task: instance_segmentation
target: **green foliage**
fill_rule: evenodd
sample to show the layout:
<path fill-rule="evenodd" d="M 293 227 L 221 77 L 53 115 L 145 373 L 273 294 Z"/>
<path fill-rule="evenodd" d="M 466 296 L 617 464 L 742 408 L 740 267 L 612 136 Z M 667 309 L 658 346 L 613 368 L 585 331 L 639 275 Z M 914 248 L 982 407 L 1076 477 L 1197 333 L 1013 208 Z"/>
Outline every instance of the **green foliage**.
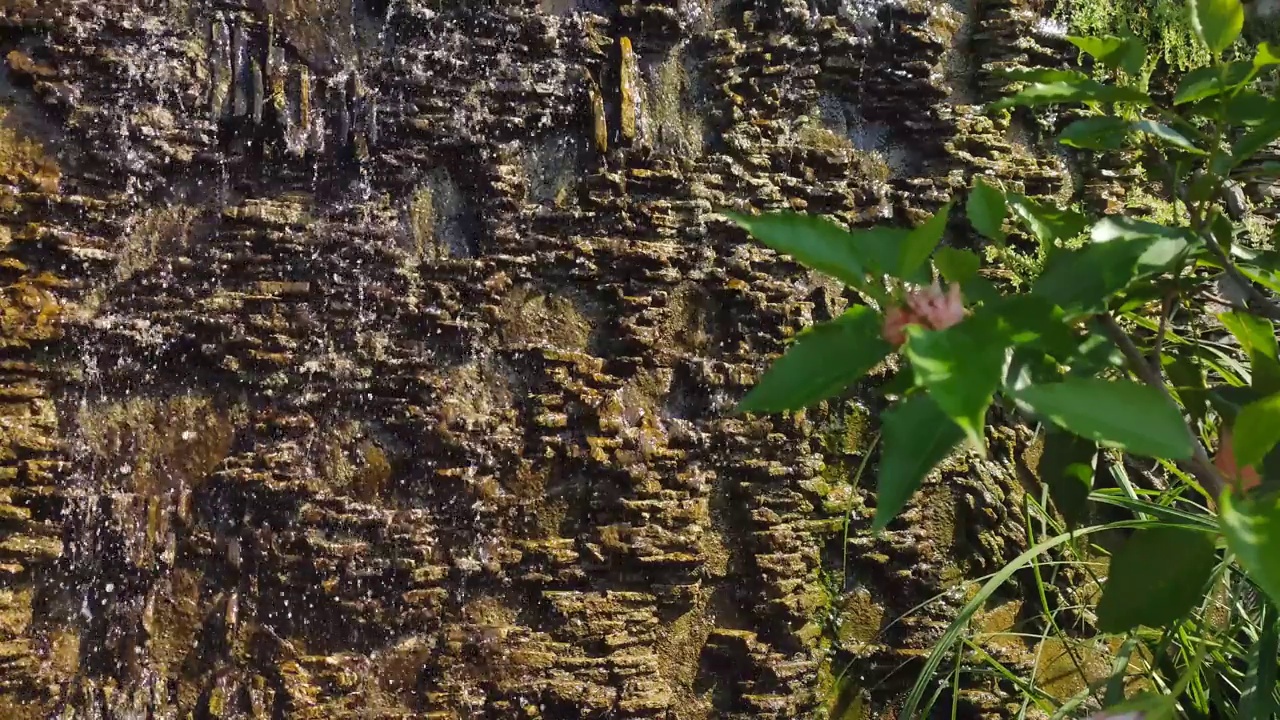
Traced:
<path fill-rule="evenodd" d="M 895 350 L 904 364 L 893 382 L 880 390 L 891 402 L 883 413 L 873 531 L 884 531 L 928 476 L 966 439 L 974 452 L 985 453 L 985 424 L 991 405 L 1046 434 L 1037 472 L 1058 513 L 1035 509 L 1044 527 L 1076 529 L 1079 538 L 1099 529 L 1083 525 L 1099 501 L 1134 514 L 1118 526 L 1139 528 L 1113 557 L 1096 613 L 1100 632 L 1127 636 L 1125 647 L 1162 659 L 1151 668 L 1164 692 L 1124 700 L 1126 661 L 1108 682 L 1107 707 L 1145 711 L 1146 718 L 1187 716 L 1187 705 L 1206 716 L 1270 717 L 1277 681 L 1274 667 L 1280 587 L 1280 349 L 1273 322 L 1280 319 L 1280 252 L 1247 246 L 1253 234 L 1224 199 L 1237 176 L 1280 177 L 1280 164 L 1255 157 L 1280 137 L 1280 103 L 1257 86 L 1280 62 L 1270 44 L 1240 52 L 1243 10 L 1239 0 L 1189 0 L 1174 21 L 1167 1 L 1106 0 L 1107 26 L 1095 0 L 1069 2 L 1074 26 L 1108 31 L 1068 38 L 1094 62 L 1095 75 L 1064 69 L 1020 69 L 1004 73 L 1022 86 L 990 109 L 1070 107 L 1085 111 L 1057 137 L 1064 146 L 1092 152 L 1134 151 L 1159 188 L 1134 188 L 1163 203 L 1155 217 L 1097 216 L 976 177 L 963 204 L 971 231 L 948 238 L 950 202 L 917 227 L 844 231 L 824 220 L 788 213 L 731 217 L 765 245 L 844 282 L 877 308 L 859 307 L 803 333 L 739 406 L 744 413 L 795 410 L 842 393 Z M 903 712 L 915 718 L 930 678 L 992 587 L 1029 563 L 1042 584 L 1037 557 L 1064 540 L 1037 544 L 985 584 L 931 654 Z M 1154 458 L 1168 473 L 1159 498 L 1142 497 L 1128 479 L 1126 455 Z M 1173 97 L 1147 93 L 1148 44 L 1180 71 Z M 1027 256 L 1014 247 L 1027 236 L 1037 247 L 1002 288 L 988 280 L 982 263 Z M 1220 630 L 1208 618 L 1217 601 L 1214 588 L 1230 589 L 1235 626 Z M 1234 341 L 1206 328 L 1200 309 L 1211 300 L 1236 307 L 1216 318 Z M 1102 460 L 1123 493 L 1111 495 L 1093 486 Z M 1052 703 L 1036 695 L 1037 707 L 1068 713 L 1088 696 Z M 1227 426 L 1235 430 L 1213 461 L 1204 442 L 1225 436 Z M 1058 627 L 1042 589 L 1042 610 L 1050 628 Z M 1259 588 L 1268 600 L 1254 602 L 1246 588 Z M 1222 475 L 1229 466 L 1248 488 Z M 1135 632 L 1139 626 L 1161 630 L 1154 636 Z M 1219 540 L 1231 551 L 1220 559 Z"/>
<path fill-rule="evenodd" d="M 1071 378 L 1062 382 L 1033 385 L 1012 393 L 1013 397 L 1037 414 L 1046 417 L 1061 428 L 1105 446 L 1119 448 L 1138 455 L 1179 460 L 1190 458 L 1193 451 L 1192 438 L 1178 408 L 1159 389 L 1128 381 L 1109 381 L 1093 378 Z"/>
<path fill-rule="evenodd" d="M 970 222 L 978 231 L 991 240 L 1002 242 L 1006 236 L 1002 226 L 1008 212 L 1003 193 L 980 177 L 975 180 L 966 205 L 966 213 Z"/>
<path fill-rule="evenodd" d="M 834 396 L 859 379 L 889 354 L 890 347 L 881 337 L 882 318 L 879 313 L 864 306 L 855 306 L 833 321 L 810 328 L 802 333 L 738 406 L 739 412 L 773 412 L 801 409 L 815 402 Z M 832 362 L 831 358 L 841 358 L 840 362 Z"/>
<path fill-rule="evenodd" d="M 1068 36 L 1068 40 L 1082 51 L 1092 56 L 1105 67 L 1122 70 L 1132 76 L 1138 76 L 1145 62 L 1147 51 L 1145 43 L 1139 38 L 1131 36 L 1124 38 L 1108 35 L 1100 36 Z"/>
<path fill-rule="evenodd" d="M 1058 5 L 1058 13 L 1073 31 L 1081 35 L 1103 35 L 1134 36 L 1142 39 L 1154 49 L 1156 57 L 1179 71 L 1205 64 L 1209 59 L 1209 52 L 1196 38 L 1188 21 L 1186 0 L 1066 0 Z"/>
<path fill-rule="evenodd" d="M 1172 623 L 1191 611 L 1201 600 L 1216 562 L 1216 554 L 1212 536 L 1196 530 L 1167 526 L 1135 531 L 1120 550 L 1111 557 L 1106 588 L 1097 608 L 1099 631 L 1121 633 L 1143 626 L 1162 627 Z M 1177 557 L 1179 562 L 1168 562 L 1169 557 Z"/>
<path fill-rule="evenodd" d="M 1053 502 L 1069 527 L 1076 527 L 1087 514 L 1087 500 L 1092 487 L 1098 452 L 1095 443 L 1068 432 L 1048 432 L 1039 462 L 1039 477 L 1048 487 Z"/>
<path fill-rule="evenodd" d="M 1233 44 L 1239 36 L 1243 27 L 1244 11 L 1239 0 L 1190 0 L 1191 24 L 1197 34 L 1214 55 L 1219 55 Z"/>
<path fill-rule="evenodd" d="M 896 405 L 882 416 L 883 446 L 877 490 L 877 505 L 873 526 L 878 530 L 883 529 L 903 508 L 928 473 L 940 462 L 947 457 L 964 436 L 963 430 L 947 416 L 934 400 L 928 394 L 915 394 Z"/>
<path fill-rule="evenodd" d="M 983 432 L 986 413 L 1000 384 L 1009 339 L 1005 337 L 996 318 L 990 315 L 975 315 L 952 327 L 935 332 L 922 331 L 914 325 L 910 330 L 910 338 L 904 347 L 906 355 L 911 361 L 917 384 L 926 389 L 943 412 L 959 426 L 976 449 L 984 453 Z"/>
<path fill-rule="evenodd" d="M 1256 584 L 1266 593 L 1274 606 L 1280 606 L 1280 494 L 1274 491 L 1264 495 L 1237 499 L 1233 491 L 1229 489 L 1222 494 L 1219 515 L 1228 546 Z"/>
<path fill-rule="evenodd" d="M 1247 404 L 1240 410 L 1235 423 L 1236 428 L 1233 435 L 1233 444 L 1237 463 L 1241 466 L 1255 466 L 1262 462 L 1280 440 L 1280 393 Z"/>

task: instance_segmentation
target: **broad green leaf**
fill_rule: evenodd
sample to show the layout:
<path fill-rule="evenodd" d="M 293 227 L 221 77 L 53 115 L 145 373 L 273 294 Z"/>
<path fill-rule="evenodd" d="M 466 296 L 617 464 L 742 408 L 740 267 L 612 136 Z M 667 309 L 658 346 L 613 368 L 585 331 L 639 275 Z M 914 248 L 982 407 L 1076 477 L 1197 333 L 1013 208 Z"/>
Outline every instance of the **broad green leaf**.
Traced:
<path fill-rule="evenodd" d="M 1094 224 L 1090 230 L 1090 240 L 1095 243 L 1105 242 L 1164 238 L 1181 240 L 1185 243 L 1188 233 L 1180 228 L 1171 228 L 1167 226 L 1119 215 L 1111 215 L 1103 218 Z"/>
<path fill-rule="evenodd" d="M 1222 65 L 1218 65 L 1199 68 L 1184 75 L 1175 91 L 1174 104 L 1179 105 L 1195 102 L 1219 95 L 1232 89 L 1247 81 L 1253 72 L 1252 63 L 1237 61 Z"/>
<path fill-rule="evenodd" d="M 1110 35 L 1098 36 L 1070 36 L 1066 38 L 1082 51 L 1092 56 L 1104 66 L 1114 69 L 1120 69 L 1132 76 L 1138 75 L 1146 58 L 1146 47 L 1142 40 L 1135 37 L 1122 38 Z"/>
<path fill-rule="evenodd" d="M 1016 345 L 1034 345 L 1056 358 L 1066 360 L 1075 353 L 1079 340 L 1066 322 L 1064 312 L 1051 301 L 1041 296 L 1025 293 L 1004 296 L 988 305 L 1001 325 L 1002 331 Z"/>
<path fill-rule="evenodd" d="M 1215 208 L 1211 213 L 1207 228 L 1214 238 L 1225 251 L 1230 252 L 1235 245 L 1235 224 L 1223 213 Z"/>
<path fill-rule="evenodd" d="M 1046 436 L 1037 469 L 1041 481 L 1046 484 L 1055 505 L 1069 527 L 1076 527 L 1086 515 L 1088 495 L 1091 491 L 1096 464 L 1097 448 L 1094 443 L 1069 433 L 1050 431 Z"/>
<path fill-rule="evenodd" d="M 1273 605 L 1280 604 L 1280 492 L 1237 498 L 1230 487 L 1224 491 L 1219 503 L 1219 521 L 1229 547 L 1252 581 L 1265 592 Z"/>
<path fill-rule="evenodd" d="M 1280 56 L 1269 42 L 1262 42 L 1257 48 L 1253 62 L 1255 68 L 1262 68 L 1275 65 L 1280 64 Z"/>
<path fill-rule="evenodd" d="M 1078 249 L 1060 251 L 1051 256 L 1044 271 L 1033 285 L 1033 292 L 1054 302 L 1069 311 L 1086 311 L 1099 309 L 1110 296 L 1128 287 L 1133 281 L 1146 274 L 1163 270 L 1187 250 L 1188 242 L 1185 231 L 1124 217 L 1112 216 L 1100 220 L 1090 231 L 1092 243 Z"/>
<path fill-rule="evenodd" d="M 1176 354 L 1167 354 L 1163 357 L 1166 374 L 1174 387 L 1174 391 L 1189 416 L 1197 422 L 1203 421 L 1207 408 L 1207 389 L 1204 372 L 1194 355 L 1187 352 L 1180 352 Z"/>
<path fill-rule="evenodd" d="M 966 204 L 966 214 L 973 227 L 986 237 L 997 242 L 1002 242 L 1006 236 L 1002 226 L 1008 212 L 1003 191 L 992 185 L 980 177 L 976 177 Z"/>
<path fill-rule="evenodd" d="M 1231 124 L 1245 126 L 1255 126 L 1276 117 L 1280 112 L 1275 101 L 1250 88 L 1242 88 L 1226 102 L 1225 111 L 1225 117 Z"/>
<path fill-rule="evenodd" d="M 775 412 L 800 409 L 837 394 L 860 378 L 888 355 L 891 348 L 881 335 L 883 321 L 880 314 L 864 306 L 855 306 L 833 320 L 813 326 L 799 335 L 782 356 L 769 369 L 738 406 L 737 412 Z"/>
<path fill-rule="evenodd" d="M 1097 607 L 1098 629 L 1106 633 L 1123 633 L 1141 626 L 1162 628 L 1182 618 L 1196 606 L 1203 596 L 1217 560 L 1213 536 L 1199 531 L 1173 527 L 1157 527 L 1135 531 L 1111 559 L 1106 582 Z"/>
<path fill-rule="evenodd" d="M 964 432 L 946 414 L 928 394 L 918 393 L 909 397 L 884 413 L 881 431 L 882 446 L 873 530 L 882 530 L 902 510 L 928 474 L 951 453 L 964 436 Z"/>
<path fill-rule="evenodd" d="M 1077 120 L 1068 125 L 1060 134 L 1058 139 L 1061 144 L 1082 149 L 1099 150 L 1112 150 L 1120 148 L 1128 137 L 1131 127 L 1130 122 L 1114 116 L 1100 116 Z"/>
<path fill-rule="evenodd" d="M 1234 43 L 1239 36 L 1243 25 L 1244 17 L 1243 8 L 1239 0 L 1190 0 L 1192 26 L 1196 33 L 1215 55 L 1219 55 Z"/>
<path fill-rule="evenodd" d="M 1232 441 L 1236 462 L 1239 467 L 1251 467 L 1259 465 L 1270 451 L 1280 442 L 1280 392 L 1245 405 L 1237 416 L 1232 434 Z"/>
<path fill-rule="evenodd" d="M 1280 346 L 1277 342 L 1273 324 L 1268 320 L 1243 312 L 1221 313 L 1218 318 L 1237 340 L 1250 360 L 1253 388 L 1265 394 L 1280 392 Z"/>
<path fill-rule="evenodd" d="M 1185 229 L 1175 228 L 1122 216 L 1108 216 L 1097 222 L 1091 229 L 1090 236 L 1093 243 L 1124 241 L 1147 243 L 1138 259 L 1136 270 L 1140 274 L 1164 270 L 1176 259 L 1185 252 L 1194 238 Z"/>
<path fill-rule="evenodd" d="M 925 222 L 910 232 L 901 246 L 897 272 L 891 274 L 900 279 L 907 280 L 915 277 L 939 243 L 946 228 L 952 204 L 948 202 Z"/>
<path fill-rule="evenodd" d="M 943 278 L 950 283 L 963 283 L 977 276 L 981 266 L 981 258 L 975 253 L 971 251 L 949 247 L 941 247 L 935 252 L 934 263 Z"/>
<path fill-rule="evenodd" d="M 1085 312 L 1099 310 L 1111 296 L 1127 288 L 1140 274 L 1139 261 L 1152 245 L 1148 240 L 1095 242 L 1078 249 L 1061 251 L 1055 254 L 1032 286 L 1032 293 L 1050 300 L 1069 312 Z"/>
<path fill-rule="evenodd" d="M 1177 407 L 1157 389 L 1128 381 L 1111 382 L 1096 378 L 1070 378 L 1060 383 L 1029 386 L 1013 394 L 1017 399 L 1065 429 L 1103 445 L 1122 449 L 1134 454 L 1163 459 L 1184 460 L 1190 458 L 1192 451 L 1192 437 Z"/>
<path fill-rule="evenodd" d="M 1248 404 L 1265 398 L 1267 395 L 1251 387 L 1223 385 L 1217 385 L 1209 390 L 1207 394 L 1208 400 L 1213 409 L 1221 415 L 1224 422 L 1233 423 L 1242 409 Z"/>
<path fill-rule="evenodd" d="M 1133 123 L 1133 129 L 1157 138 L 1165 144 L 1193 154 L 1202 155 L 1206 154 L 1183 135 L 1165 124 L 1150 120 L 1144 120 Z"/>
<path fill-rule="evenodd" d="M 1133 88 L 1102 84 L 1091 79 L 1086 79 L 1032 84 L 1011 97 L 1000 100 L 990 106 L 991 110 L 998 110 L 1021 106 L 1032 107 L 1089 102 L 1128 102 L 1147 107 L 1152 102 L 1149 96 Z"/>
<path fill-rule="evenodd" d="M 850 234 L 854 248 L 869 272 L 878 276 L 895 273 L 899 267 L 903 244 L 912 231 L 905 228 L 886 226 L 877 226 L 869 228 L 852 230 Z M 922 282 L 921 278 L 912 278 L 912 282 Z"/>
<path fill-rule="evenodd" d="M 1021 411 L 1029 415 L 1034 412 L 1030 407 L 1017 402 L 1016 393 L 1022 389 L 1034 385 L 1054 383 L 1063 380 L 1063 374 L 1058 364 L 1040 349 L 1033 346 L 1023 346 L 1014 348 L 1003 382 L 1005 394 L 1012 398 Z"/>
<path fill-rule="evenodd" d="M 1224 174 L 1244 162 L 1251 158 L 1280 137 L 1280 117 L 1273 118 L 1253 128 L 1233 144 L 1232 151 L 1229 161 L 1224 161 L 1225 165 L 1221 164 L 1216 165 L 1214 169 Z"/>
<path fill-rule="evenodd" d="M 1005 351 L 1008 345 L 993 317 L 986 313 L 978 313 L 947 329 L 932 332 L 913 327 L 908 330 L 909 338 L 903 350 L 914 368 L 917 383 L 923 386 L 940 409 L 962 429 L 974 448 L 985 455 L 983 432 L 986 413 L 999 386 L 1005 362 Z"/>
<path fill-rule="evenodd" d="M 726 212 L 725 215 L 748 231 L 754 238 L 776 251 L 790 256 L 805 266 L 828 274 L 855 288 L 865 285 L 865 261 L 849 233 L 827 220 L 813 216 L 789 212 L 772 213 L 754 216 Z"/>
<path fill-rule="evenodd" d="M 1050 245 L 1056 241 L 1074 238 L 1082 232 L 1087 225 L 1087 221 L 1083 215 L 1067 208 L 1058 207 L 1031 199 L 1019 193 L 1010 193 L 1006 195 L 1010 207 L 1016 217 L 1020 219 L 1043 245 Z"/>

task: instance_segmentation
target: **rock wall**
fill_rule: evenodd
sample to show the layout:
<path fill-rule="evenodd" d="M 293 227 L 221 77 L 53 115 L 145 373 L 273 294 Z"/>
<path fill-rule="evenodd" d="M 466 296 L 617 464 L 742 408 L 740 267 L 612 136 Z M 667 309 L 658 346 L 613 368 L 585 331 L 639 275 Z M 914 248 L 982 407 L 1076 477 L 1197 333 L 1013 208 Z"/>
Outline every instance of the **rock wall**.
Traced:
<path fill-rule="evenodd" d="M 987 172 L 1039 195 L 1071 190 L 1063 166 L 975 107 L 1002 88 L 993 68 L 1057 60 L 1062 42 L 1046 34 L 1034 0 L 884 3 L 864 0 L 0 0 L 0 54 L 5 58 L 0 152 L 0 716 L 8 718 L 341 718 L 808 717 L 834 703 L 854 717 L 887 717 L 962 598 L 957 582 L 989 572 L 1023 547 L 1017 432 L 995 432 L 991 461 L 956 458 L 883 537 L 869 536 L 878 402 L 870 392 L 794 417 L 740 419 L 726 413 L 794 332 L 846 305 L 843 289 L 750 242 L 716 210 L 799 208 L 852 224 L 917 221 Z M 963 717 L 1011 717 L 1000 687 L 965 682 Z M 941 593 L 942 599 L 896 623 L 898 616 Z M 971 242 L 961 221 L 948 242 Z"/>

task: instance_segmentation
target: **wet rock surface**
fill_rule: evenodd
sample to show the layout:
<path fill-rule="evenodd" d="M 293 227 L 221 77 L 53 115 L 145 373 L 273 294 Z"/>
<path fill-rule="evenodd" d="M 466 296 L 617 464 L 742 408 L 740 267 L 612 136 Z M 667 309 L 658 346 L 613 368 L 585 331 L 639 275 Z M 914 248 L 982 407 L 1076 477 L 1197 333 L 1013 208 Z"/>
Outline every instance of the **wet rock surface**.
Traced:
<path fill-rule="evenodd" d="M 975 106 L 999 90 L 992 68 L 1054 57 L 1053 41 L 1035 33 L 1037 14 L 1018 0 L 890 4 L 792 0 L 593 2 L 488 0 L 0 0 L 5 112 L 0 128 L 0 716 L 18 718 L 806 717 L 852 686 L 872 715 L 886 717 L 964 596 L 957 592 L 895 624 L 897 616 L 1016 555 L 1025 542 L 1016 459 L 1025 440 L 1007 431 L 989 461 L 956 458 L 885 535 L 870 536 L 871 473 L 850 487 L 874 434 L 875 400 L 851 400 L 790 418 L 731 418 L 727 412 L 794 332 L 845 307 L 841 288 L 750 242 L 715 210 L 791 208 L 829 214 L 847 224 L 909 223 L 961 194 L 978 172 L 1039 194 L 1061 192 L 1066 172 Z M 960 700 L 969 717 L 1012 716 L 998 687 L 973 687 Z M 961 222 L 948 241 L 970 243 Z"/>

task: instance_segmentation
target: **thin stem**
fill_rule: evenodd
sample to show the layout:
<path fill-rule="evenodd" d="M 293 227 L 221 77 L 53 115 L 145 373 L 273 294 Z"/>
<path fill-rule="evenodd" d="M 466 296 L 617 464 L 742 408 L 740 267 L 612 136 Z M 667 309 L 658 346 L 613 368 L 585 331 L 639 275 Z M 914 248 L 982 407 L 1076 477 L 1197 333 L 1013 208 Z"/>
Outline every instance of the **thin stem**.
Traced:
<path fill-rule="evenodd" d="M 1178 291 L 1176 288 L 1167 293 L 1162 303 L 1159 324 L 1152 352 L 1151 364 L 1159 371 L 1162 367 L 1161 356 L 1164 341 L 1172 315 L 1177 306 Z"/>
<path fill-rule="evenodd" d="M 1103 331 L 1122 352 L 1135 374 L 1145 383 L 1159 390 L 1171 403 L 1175 401 L 1165 385 L 1161 372 L 1148 363 L 1129 335 L 1119 326 L 1110 314 L 1100 314 L 1097 319 Z M 1192 439 L 1193 455 L 1191 461 L 1181 461 L 1177 463 L 1182 469 L 1192 475 L 1213 498 L 1217 498 L 1225 488 L 1225 484 L 1210 459 L 1207 451 L 1196 435 L 1188 428 Z"/>

